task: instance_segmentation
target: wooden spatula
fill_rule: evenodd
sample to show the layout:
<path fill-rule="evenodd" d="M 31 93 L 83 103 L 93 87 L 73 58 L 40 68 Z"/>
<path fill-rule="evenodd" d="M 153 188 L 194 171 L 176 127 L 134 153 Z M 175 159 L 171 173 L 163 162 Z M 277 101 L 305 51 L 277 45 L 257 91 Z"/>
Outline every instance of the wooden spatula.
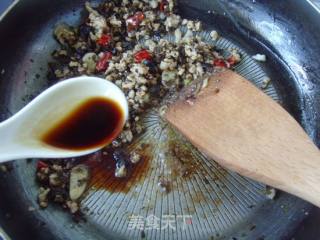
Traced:
<path fill-rule="evenodd" d="M 300 197 L 320 207 L 320 155 L 318 149 L 297 122 L 279 105 L 248 81 L 232 71 L 224 71 L 211 77 L 207 85 L 192 102 L 183 100 L 179 100 L 170 105 L 164 117 L 200 150 L 224 166 L 243 175 Z"/>

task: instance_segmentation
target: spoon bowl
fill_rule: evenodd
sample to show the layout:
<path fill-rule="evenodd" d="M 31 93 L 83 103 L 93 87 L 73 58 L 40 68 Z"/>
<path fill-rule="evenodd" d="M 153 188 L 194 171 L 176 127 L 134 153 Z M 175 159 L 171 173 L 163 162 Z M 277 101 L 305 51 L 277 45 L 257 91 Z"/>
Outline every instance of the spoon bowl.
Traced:
<path fill-rule="evenodd" d="M 0 135 L 2 136 L 0 140 L 0 163 L 11 160 L 29 158 L 63 158 L 74 157 L 88 154 L 101 149 L 104 145 L 90 147 L 80 150 L 73 150 L 55 147 L 45 143 L 41 140 L 41 136 L 49 129 L 61 122 L 65 117 L 87 100 L 93 98 L 100 97 L 108 99 L 118 104 L 123 114 L 123 118 L 122 125 L 115 135 L 119 134 L 128 116 L 128 106 L 125 95 L 116 85 L 109 81 L 96 77 L 82 76 L 62 81 L 54 85 L 43 92 L 17 113 L 10 118 L 0 124 Z"/>

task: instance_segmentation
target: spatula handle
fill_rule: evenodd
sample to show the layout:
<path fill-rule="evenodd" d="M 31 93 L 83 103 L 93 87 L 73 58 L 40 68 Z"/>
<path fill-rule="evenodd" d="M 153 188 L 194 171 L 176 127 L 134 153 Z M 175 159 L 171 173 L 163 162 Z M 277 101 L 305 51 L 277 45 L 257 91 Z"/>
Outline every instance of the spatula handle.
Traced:
<path fill-rule="evenodd" d="M 283 177 L 282 181 L 286 181 L 283 183 L 279 183 L 271 179 L 270 183 L 274 185 L 274 187 L 278 188 L 293 194 L 312 203 L 320 208 L 320 155 L 318 149 L 311 150 L 312 147 L 304 149 L 309 153 L 303 153 L 310 156 L 310 158 L 301 158 L 298 162 L 295 158 L 293 163 L 288 165 L 286 171 L 283 171 Z M 279 170 L 279 174 L 281 174 L 281 170 Z"/>

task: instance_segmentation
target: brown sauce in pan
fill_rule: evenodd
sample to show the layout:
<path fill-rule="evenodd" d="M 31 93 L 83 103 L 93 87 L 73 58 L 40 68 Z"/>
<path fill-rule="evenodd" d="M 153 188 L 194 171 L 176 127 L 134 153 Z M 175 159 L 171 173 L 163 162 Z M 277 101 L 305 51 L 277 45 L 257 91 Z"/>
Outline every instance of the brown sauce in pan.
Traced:
<path fill-rule="evenodd" d="M 103 189 L 113 193 L 119 193 L 117 192 L 127 193 L 140 182 L 143 182 L 150 168 L 150 158 L 149 154 L 147 154 L 150 150 L 148 145 L 144 145 L 144 150 L 140 152 L 141 159 L 138 163 L 134 164 L 128 164 L 127 167 L 127 175 L 123 178 L 115 177 L 116 161 L 113 156 L 113 150 L 110 149 L 107 153 L 107 155 L 102 154 L 102 152 L 96 153 L 89 157 L 84 157 L 85 159 L 83 163 L 89 167 L 91 172 L 91 177 L 90 181 L 89 186 L 96 189 Z M 129 161 L 130 160 L 126 160 L 127 164 Z"/>
<path fill-rule="evenodd" d="M 101 97 L 95 97 L 87 100 L 68 115 L 60 122 L 46 132 L 41 138 L 42 141 L 52 146 L 65 149 L 74 150 L 83 150 L 106 145 L 116 137 L 120 131 L 121 131 L 124 119 L 124 113 L 120 106 L 112 100 Z"/>

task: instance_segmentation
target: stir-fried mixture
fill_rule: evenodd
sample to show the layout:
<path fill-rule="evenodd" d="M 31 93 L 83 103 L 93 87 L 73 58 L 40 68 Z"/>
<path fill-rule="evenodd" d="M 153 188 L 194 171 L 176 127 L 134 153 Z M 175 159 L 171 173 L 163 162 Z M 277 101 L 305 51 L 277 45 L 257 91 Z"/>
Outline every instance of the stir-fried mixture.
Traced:
<path fill-rule="evenodd" d="M 117 149 L 133 141 L 144 129 L 140 122 L 141 116 L 147 109 L 157 106 L 169 92 L 178 91 L 192 83 L 195 79 L 204 78 L 207 71 L 224 68 L 231 68 L 241 60 L 239 53 L 233 49 L 228 49 L 229 54 L 222 56 L 221 51 L 212 44 L 203 41 L 199 35 L 202 30 L 202 22 L 182 19 L 177 13 L 175 0 L 112 0 L 95 7 L 86 2 L 85 6 L 86 16 L 80 26 L 69 26 L 65 24 L 59 24 L 54 31 L 54 35 L 60 46 L 53 54 L 55 61 L 49 64 L 50 68 L 49 80 L 55 82 L 74 76 L 85 75 L 96 75 L 113 82 L 122 89 L 126 96 L 129 104 L 129 118 L 122 132 L 109 148 Z M 78 165 L 73 161 L 54 160 L 44 162 L 39 160 L 37 170 L 37 178 L 40 184 L 39 197 L 39 203 L 42 208 L 47 207 L 49 201 L 60 203 L 64 207 L 74 214 L 79 214 L 79 201 L 84 192 L 87 185 L 87 181 L 90 176 L 89 169 L 82 165 Z M 115 170 L 115 176 L 120 178 L 126 176 L 126 164 L 118 164 Z M 136 164 L 142 158 L 138 152 L 131 152 L 129 158 L 130 164 Z M 211 31 L 210 36 L 214 43 L 219 37 L 217 31 Z"/>

